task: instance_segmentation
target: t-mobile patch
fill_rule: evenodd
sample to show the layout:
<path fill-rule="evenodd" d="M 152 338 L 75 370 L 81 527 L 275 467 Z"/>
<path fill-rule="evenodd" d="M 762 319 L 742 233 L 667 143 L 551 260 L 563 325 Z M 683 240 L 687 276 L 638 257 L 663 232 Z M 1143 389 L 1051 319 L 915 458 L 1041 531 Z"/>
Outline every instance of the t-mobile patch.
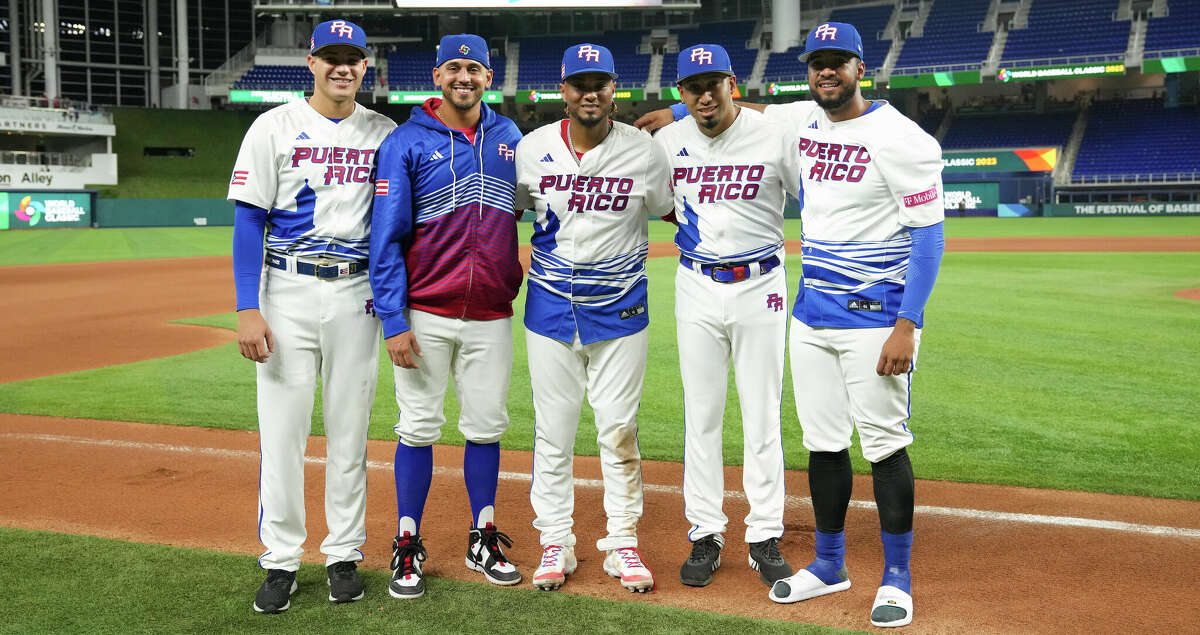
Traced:
<path fill-rule="evenodd" d="M 878 312 L 882 311 L 882 302 L 873 300 L 848 300 L 848 310 L 853 311 L 867 311 Z"/>
<path fill-rule="evenodd" d="M 936 186 L 925 191 L 915 194 L 903 197 L 904 207 L 915 207 L 936 200 L 937 196 L 937 189 Z"/>
<path fill-rule="evenodd" d="M 644 304 L 639 304 L 627 308 L 621 309 L 619 313 L 620 319 L 625 320 L 642 314 L 646 312 L 646 308 Z"/>

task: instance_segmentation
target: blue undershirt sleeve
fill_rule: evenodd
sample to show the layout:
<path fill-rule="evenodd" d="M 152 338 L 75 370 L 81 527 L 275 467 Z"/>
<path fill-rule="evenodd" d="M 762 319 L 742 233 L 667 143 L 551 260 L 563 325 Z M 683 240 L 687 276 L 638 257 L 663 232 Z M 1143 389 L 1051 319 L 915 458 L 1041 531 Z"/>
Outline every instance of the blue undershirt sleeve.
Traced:
<path fill-rule="evenodd" d="M 933 225 L 917 228 L 910 228 L 912 247 L 905 280 L 905 285 L 898 316 L 913 321 L 918 328 L 923 327 L 923 311 L 932 291 L 937 275 L 944 250 L 944 230 L 942 221 Z"/>
<path fill-rule="evenodd" d="M 236 310 L 259 309 L 259 289 L 261 272 L 264 260 L 264 236 L 268 210 L 235 200 L 235 219 L 233 235 L 233 262 L 236 296 Z"/>
<path fill-rule="evenodd" d="M 681 120 L 689 115 L 689 111 L 685 103 L 677 103 L 669 106 L 675 121 Z"/>

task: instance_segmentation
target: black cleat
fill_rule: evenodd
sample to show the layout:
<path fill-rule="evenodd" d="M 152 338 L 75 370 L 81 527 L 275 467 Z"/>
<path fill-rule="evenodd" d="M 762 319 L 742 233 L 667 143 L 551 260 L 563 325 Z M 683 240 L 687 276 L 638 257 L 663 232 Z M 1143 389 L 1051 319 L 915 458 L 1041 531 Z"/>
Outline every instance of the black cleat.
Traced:
<path fill-rule="evenodd" d="M 721 546 L 714 535 L 708 535 L 694 542 L 691 553 L 680 569 L 680 580 L 684 585 L 699 587 L 706 586 L 711 583 L 713 572 L 721 566 L 720 557 Z"/>
<path fill-rule="evenodd" d="M 749 544 L 749 566 L 760 573 L 760 580 L 770 587 L 777 581 L 791 576 L 794 572 L 778 549 L 779 538 L 769 538 L 768 540 Z"/>
<path fill-rule="evenodd" d="M 253 607 L 256 612 L 270 614 L 282 613 L 290 608 L 290 596 L 294 593 L 298 586 L 295 580 L 296 572 L 278 569 L 270 569 L 266 579 L 257 591 Z"/>
<path fill-rule="evenodd" d="M 363 598 L 364 594 L 363 583 L 357 571 L 356 561 L 345 561 L 336 563 L 327 567 L 328 583 L 330 589 L 329 598 L 331 602 L 340 603 L 353 602 Z"/>

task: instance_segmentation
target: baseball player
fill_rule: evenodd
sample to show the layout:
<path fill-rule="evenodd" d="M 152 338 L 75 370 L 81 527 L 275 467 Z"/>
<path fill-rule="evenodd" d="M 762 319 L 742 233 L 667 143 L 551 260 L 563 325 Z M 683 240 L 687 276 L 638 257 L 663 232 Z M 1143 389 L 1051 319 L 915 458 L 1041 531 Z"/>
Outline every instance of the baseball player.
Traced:
<path fill-rule="evenodd" d="M 395 430 L 399 436 L 394 464 L 399 525 L 394 547 L 389 593 L 396 598 L 419 598 L 425 590 L 421 564 L 426 554 L 420 536 L 421 519 L 432 478 L 432 445 L 442 436 L 444 394 L 452 374 L 461 408 L 459 428 L 465 438 L 464 476 L 472 514 L 465 564 L 494 584 L 516 585 L 522 576 L 501 550 L 512 542 L 493 522 L 499 466 L 499 440 L 509 423 L 506 406 L 512 360 L 511 305 L 523 276 L 518 259 L 514 205 L 515 151 L 521 136 L 515 124 L 480 102 L 493 77 L 487 45 L 478 35 L 461 34 L 442 37 L 432 77 L 444 97 L 429 99 L 381 143 L 372 223 L 370 276 L 388 353 L 393 363 L 399 415 Z"/>
<path fill-rule="evenodd" d="M 648 134 L 611 120 L 616 75 L 610 50 L 596 44 L 578 44 L 563 52 L 561 87 L 569 118 L 539 128 L 523 139 L 517 150 L 517 203 L 520 208 L 532 207 L 537 212 L 525 314 L 526 337 L 535 412 L 534 468 L 530 495 L 544 556 L 533 578 L 534 586 L 547 591 L 560 587 L 577 566 L 573 525 L 573 449 L 584 391 L 594 409 L 605 490 L 607 536 L 597 541 L 597 549 L 606 553 L 603 569 L 631 591 L 645 592 L 654 586 L 653 576 L 639 554 L 636 526 L 642 512 L 643 488 L 636 420 L 648 353 L 648 306 L 645 262 L 648 252 L 648 213 L 662 216 L 672 208 L 665 155 Z"/>
<path fill-rule="evenodd" d="M 731 98 L 736 82 L 726 50 L 716 44 L 697 44 L 678 53 L 678 86 L 690 116 L 663 128 L 654 139 L 669 156 L 678 229 L 674 240 L 682 255 L 676 277 L 676 319 L 685 413 L 684 498 L 693 550 L 679 572 L 683 584 L 705 587 L 720 564 L 727 519 L 722 510 L 723 481 L 722 420 L 731 358 L 741 407 L 744 444 L 744 489 L 752 511 L 745 519 L 750 565 L 768 585 L 793 573 L 777 546 L 783 531 L 784 488 L 780 414 L 786 330 L 783 210 L 787 193 L 797 195 L 798 175 L 786 134 L 760 113 L 737 107 Z"/>
<path fill-rule="evenodd" d="M 908 428 L 911 389 L 925 306 L 935 281 L 943 249 L 943 202 L 941 150 L 937 141 L 884 101 L 865 101 L 858 86 L 865 72 L 860 35 L 852 25 L 832 21 L 810 31 L 802 59 L 807 62 L 813 101 L 767 106 L 765 115 L 794 131 L 803 189 L 803 282 L 794 305 L 789 342 L 797 409 L 809 455 L 809 480 L 816 522 L 816 560 L 795 575 L 776 583 L 769 596 L 778 603 L 794 602 L 846 589 L 851 585 L 844 563 L 844 525 L 853 476 L 848 452 L 853 428 L 858 429 L 863 455 L 871 464 L 885 559 L 884 572 L 870 614 L 871 625 L 883 627 L 908 625 L 913 613 L 909 571 L 914 503 L 914 478 L 906 447 L 914 440 Z"/>
<path fill-rule="evenodd" d="M 353 100 L 367 68 L 366 38 L 360 27 L 343 19 L 320 23 L 313 32 L 307 63 L 315 79 L 311 98 L 278 106 L 259 116 L 247 132 L 236 161 L 227 197 L 236 204 L 233 250 L 240 354 L 257 363 L 257 404 L 260 438 L 259 536 L 266 549 L 258 563 L 269 572 L 254 601 L 255 612 L 276 613 L 288 610 L 305 538 L 304 459 L 318 372 L 322 380 L 327 449 L 325 512 L 329 533 L 320 547 L 326 558 L 331 602 L 348 602 L 363 598 L 363 586 L 355 568 L 365 539 L 366 449 L 369 416 L 375 394 L 380 323 L 372 311 L 372 294 L 366 274 L 375 160 L 378 146 L 396 124 Z"/>

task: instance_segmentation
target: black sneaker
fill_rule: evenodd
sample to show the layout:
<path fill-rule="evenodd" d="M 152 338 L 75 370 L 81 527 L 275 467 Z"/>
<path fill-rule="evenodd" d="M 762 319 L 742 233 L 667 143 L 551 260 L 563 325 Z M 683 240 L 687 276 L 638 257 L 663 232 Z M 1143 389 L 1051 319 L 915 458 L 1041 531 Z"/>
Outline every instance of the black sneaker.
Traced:
<path fill-rule="evenodd" d="M 296 590 L 298 585 L 295 580 L 296 572 L 278 569 L 270 569 L 266 579 L 258 589 L 253 606 L 255 612 L 270 614 L 282 613 L 290 608 L 290 597 Z"/>
<path fill-rule="evenodd" d="M 721 546 L 715 535 L 708 535 L 694 542 L 691 553 L 680 569 L 680 581 L 687 586 L 703 587 L 711 583 L 713 572 L 721 566 L 720 556 Z"/>
<path fill-rule="evenodd" d="M 425 592 L 425 587 L 421 563 L 426 560 L 427 554 L 419 535 L 406 534 L 402 537 L 398 536 L 394 539 L 393 548 L 393 556 L 390 566 L 394 572 L 388 587 L 391 597 L 402 599 L 414 599 L 423 596 Z"/>
<path fill-rule="evenodd" d="M 775 537 L 759 542 L 749 544 L 749 566 L 760 573 L 760 580 L 770 587 L 778 580 L 789 577 L 795 572 L 786 561 L 778 549 L 779 538 Z"/>
<path fill-rule="evenodd" d="M 501 548 L 501 542 L 506 547 L 512 547 L 511 539 L 505 534 L 497 530 L 495 526 L 489 523 L 485 528 L 471 528 L 469 534 L 469 543 L 465 563 L 468 568 L 483 573 L 484 577 L 491 583 L 504 586 L 517 585 L 523 578 L 515 566 L 508 561 Z"/>
<path fill-rule="evenodd" d="M 329 600 L 336 603 L 354 602 L 364 597 L 364 589 L 362 581 L 357 571 L 356 561 L 344 561 L 327 566 L 328 585 L 330 589 Z"/>

